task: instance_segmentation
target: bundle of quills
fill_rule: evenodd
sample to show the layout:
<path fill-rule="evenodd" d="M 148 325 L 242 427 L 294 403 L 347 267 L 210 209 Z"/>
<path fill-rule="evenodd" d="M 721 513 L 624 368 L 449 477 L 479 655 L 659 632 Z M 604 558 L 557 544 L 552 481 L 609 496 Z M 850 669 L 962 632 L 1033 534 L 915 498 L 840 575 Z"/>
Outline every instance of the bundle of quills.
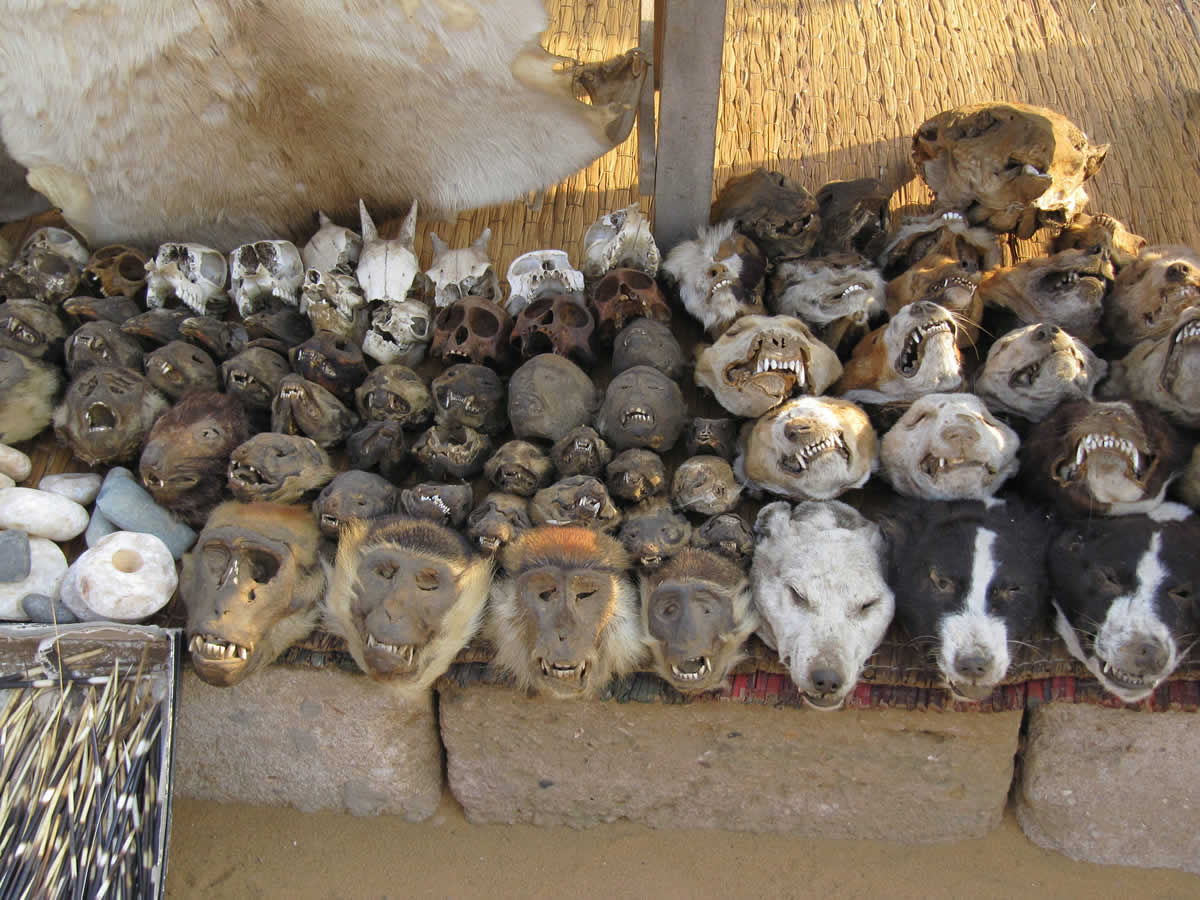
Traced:
<path fill-rule="evenodd" d="M 828 183 L 815 196 L 780 174 L 761 170 L 727 182 L 698 236 L 661 255 L 637 206 L 606 214 L 588 229 L 578 270 L 560 250 L 533 250 L 513 260 L 502 283 L 487 257 L 488 231 L 462 250 L 435 241 L 432 267 L 418 267 L 415 206 L 393 240 L 382 239 L 363 206 L 359 234 L 326 220 L 305 247 L 267 239 L 223 253 L 193 244 L 164 243 L 151 258 L 125 247 L 89 252 L 65 230 L 37 231 L 7 270 L 0 320 L 7 397 L 20 397 L 2 417 L 5 439 L 26 440 L 50 421 L 78 458 L 94 466 L 131 465 L 156 504 L 199 532 L 179 576 L 193 664 L 208 682 L 233 685 L 319 626 L 343 638 L 359 668 L 401 690 L 425 690 L 473 637 L 493 645 L 493 664 L 526 689 L 554 696 L 597 696 L 615 675 L 648 666 L 679 691 L 719 690 L 752 634 L 774 648 L 807 701 L 820 709 L 841 706 L 889 626 L 921 648 L 955 698 L 980 701 L 1006 679 L 1012 648 L 1051 627 L 1105 688 L 1128 702 L 1143 699 L 1180 667 L 1200 630 L 1194 595 L 1196 520 L 1187 507 L 1200 493 L 1186 458 L 1200 423 L 1200 256 L 1185 246 L 1151 246 L 1110 216 L 1087 213 L 1084 187 L 1107 153 L 1056 112 L 1018 105 L 989 104 L 946 111 L 923 124 L 913 138 L 913 164 L 937 197 L 931 211 L 889 218 L 889 193 L 873 179 Z M 1005 264 L 1005 249 L 1037 232 L 1051 251 Z M 64 360 L 70 383 L 60 398 L 58 364 Z M 109 560 L 109 577 L 133 575 Z"/>

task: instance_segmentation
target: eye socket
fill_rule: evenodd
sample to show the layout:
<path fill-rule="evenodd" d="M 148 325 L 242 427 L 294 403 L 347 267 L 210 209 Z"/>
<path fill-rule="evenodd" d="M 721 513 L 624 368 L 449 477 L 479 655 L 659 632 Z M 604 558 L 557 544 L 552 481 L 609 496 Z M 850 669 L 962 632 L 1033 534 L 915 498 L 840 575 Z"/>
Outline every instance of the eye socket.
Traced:
<path fill-rule="evenodd" d="M 954 591 L 956 586 L 954 580 L 941 575 L 935 568 L 931 567 L 929 571 L 929 577 L 936 590 L 943 592 L 949 592 Z"/>
<path fill-rule="evenodd" d="M 794 606 L 801 609 L 810 609 L 811 605 L 806 596 L 800 592 L 792 585 L 787 585 L 787 590 Z"/>
<path fill-rule="evenodd" d="M 874 597 L 860 604 L 857 610 L 857 615 L 865 615 L 879 603 L 879 597 Z"/>
<path fill-rule="evenodd" d="M 590 590 L 580 591 L 576 593 L 576 601 L 579 602 L 588 600 L 596 594 L 596 590 Z"/>
<path fill-rule="evenodd" d="M 251 550 L 247 555 L 247 563 L 249 567 L 251 579 L 259 583 L 266 583 L 273 579 L 278 572 L 279 566 L 279 560 L 265 552 Z"/>
<path fill-rule="evenodd" d="M 673 618 L 680 612 L 680 605 L 675 601 L 671 601 L 662 605 L 659 610 L 659 616 L 663 618 Z"/>
<path fill-rule="evenodd" d="M 1176 604 L 1184 605 L 1190 602 L 1192 598 L 1192 593 L 1189 585 L 1178 585 L 1168 590 L 1168 595 Z"/>
<path fill-rule="evenodd" d="M 910 429 L 914 429 L 923 422 L 930 418 L 932 414 L 928 411 L 924 411 L 917 417 L 908 423 L 906 427 Z"/>
<path fill-rule="evenodd" d="M 553 598 L 555 594 L 555 588 L 548 588 L 545 590 L 538 592 L 537 596 L 542 602 L 549 603 Z"/>
<path fill-rule="evenodd" d="M 418 589 L 425 591 L 431 591 L 440 588 L 440 579 L 437 572 L 432 569 L 424 569 L 416 574 L 414 581 Z"/>
<path fill-rule="evenodd" d="M 375 568 L 375 575 L 384 580 L 392 580 L 399 569 L 394 563 L 379 563 Z"/>

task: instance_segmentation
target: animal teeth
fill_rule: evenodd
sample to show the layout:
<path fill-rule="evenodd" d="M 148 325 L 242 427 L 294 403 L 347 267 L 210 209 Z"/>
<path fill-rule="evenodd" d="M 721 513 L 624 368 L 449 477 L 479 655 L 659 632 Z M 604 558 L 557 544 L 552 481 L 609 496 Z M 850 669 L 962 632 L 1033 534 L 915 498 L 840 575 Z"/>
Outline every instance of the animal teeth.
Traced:
<path fill-rule="evenodd" d="M 543 675 L 560 679 L 582 678 L 586 669 L 586 662 L 575 665 L 567 664 L 548 663 L 544 658 L 540 662 Z"/>
<path fill-rule="evenodd" d="M 413 664 L 417 647 L 411 644 L 401 645 L 389 644 L 378 640 L 373 634 L 368 633 L 367 638 L 367 645 L 368 649 L 373 648 L 381 650 L 391 655 L 401 657 L 409 665 Z"/>
<path fill-rule="evenodd" d="M 1110 676 L 1119 681 L 1138 686 L 1145 686 L 1152 680 L 1134 674 L 1113 666 L 1111 662 L 1105 662 L 1103 669 L 1104 674 Z"/>
<path fill-rule="evenodd" d="M 1188 324 L 1178 332 L 1174 341 L 1176 344 L 1200 338 L 1200 321 L 1193 321 Z"/>
<path fill-rule="evenodd" d="M 198 655 L 208 660 L 224 660 L 239 659 L 244 662 L 248 659 L 249 647 L 225 641 L 210 635 L 195 634 L 190 641 L 188 647 L 190 652 Z"/>
<path fill-rule="evenodd" d="M 672 673 L 677 679 L 684 681 L 698 681 L 710 671 L 710 665 L 708 657 L 701 657 L 700 666 L 696 672 L 685 672 L 673 663 L 671 667 Z"/>

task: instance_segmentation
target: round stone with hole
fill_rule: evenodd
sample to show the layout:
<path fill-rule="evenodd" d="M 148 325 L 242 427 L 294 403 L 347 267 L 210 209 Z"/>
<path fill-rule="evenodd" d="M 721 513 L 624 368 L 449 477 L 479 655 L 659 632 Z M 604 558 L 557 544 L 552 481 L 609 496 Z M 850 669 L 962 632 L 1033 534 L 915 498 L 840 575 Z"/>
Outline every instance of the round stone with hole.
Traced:
<path fill-rule="evenodd" d="M 108 620 L 126 622 L 140 621 L 158 611 L 168 602 L 177 585 L 177 574 L 171 552 L 159 538 L 145 533 L 118 531 L 104 537 L 77 558 L 64 576 L 59 598 L 81 621 Z"/>

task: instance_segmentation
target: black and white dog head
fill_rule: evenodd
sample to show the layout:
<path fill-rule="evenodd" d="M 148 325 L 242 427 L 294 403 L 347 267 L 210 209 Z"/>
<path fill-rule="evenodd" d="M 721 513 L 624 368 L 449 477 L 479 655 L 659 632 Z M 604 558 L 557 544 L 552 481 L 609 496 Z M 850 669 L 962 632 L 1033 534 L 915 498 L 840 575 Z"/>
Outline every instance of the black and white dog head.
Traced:
<path fill-rule="evenodd" d="M 1108 691 L 1128 703 L 1144 700 L 1174 670 L 1196 642 L 1200 628 L 1200 555 L 1200 518 L 1181 505 L 1168 502 L 1149 514 L 1079 522 L 1066 530 L 1054 541 L 1049 567 L 1055 596 L 1056 628 L 1072 654 L 1084 664 Z"/>
<path fill-rule="evenodd" d="M 762 618 L 758 634 L 776 650 L 808 704 L 822 710 L 839 708 L 856 685 L 862 666 L 880 643 L 893 616 L 894 598 L 885 580 L 886 548 L 880 529 L 848 505 L 837 501 L 809 501 L 792 506 L 784 501 L 763 506 L 754 525 L 757 540 L 751 572 L 752 599 Z"/>
<path fill-rule="evenodd" d="M 1011 661 L 1010 644 L 1028 640 L 1049 615 L 1049 593 L 1044 551 L 1050 532 L 1046 514 L 1012 499 L 901 504 L 880 521 L 891 545 L 889 580 L 896 595 L 896 618 L 911 638 L 931 647 L 937 665 L 955 699 L 974 701 L 985 700 L 1004 677 Z"/>

